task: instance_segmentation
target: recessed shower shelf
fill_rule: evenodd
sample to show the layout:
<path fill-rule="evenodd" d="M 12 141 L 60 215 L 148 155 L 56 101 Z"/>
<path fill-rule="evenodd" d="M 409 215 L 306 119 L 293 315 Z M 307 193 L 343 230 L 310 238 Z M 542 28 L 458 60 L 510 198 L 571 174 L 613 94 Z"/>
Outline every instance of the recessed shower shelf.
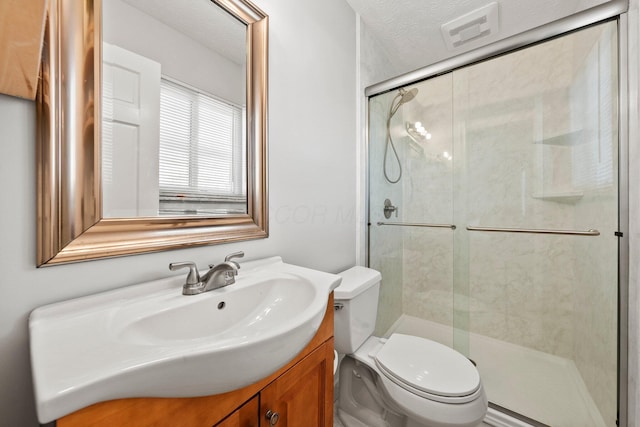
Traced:
<path fill-rule="evenodd" d="M 569 147 L 581 144 L 585 142 L 588 136 L 588 132 L 584 129 L 578 130 L 557 135 L 541 139 L 533 142 L 536 144 L 551 145 L 558 146 L 562 146 Z"/>
<path fill-rule="evenodd" d="M 574 192 L 569 191 L 565 192 L 554 192 L 536 193 L 531 196 L 536 199 L 552 201 L 562 203 L 576 203 L 584 196 L 583 192 L 576 191 Z"/>

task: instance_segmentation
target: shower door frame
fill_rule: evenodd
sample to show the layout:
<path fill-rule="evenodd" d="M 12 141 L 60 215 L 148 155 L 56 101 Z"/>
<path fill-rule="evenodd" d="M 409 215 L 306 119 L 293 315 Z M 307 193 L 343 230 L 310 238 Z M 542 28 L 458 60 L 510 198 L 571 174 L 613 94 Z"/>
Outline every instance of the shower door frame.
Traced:
<path fill-rule="evenodd" d="M 619 141 L 618 154 L 618 324 L 618 390 L 617 403 L 618 415 L 617 426 L 622 427 L 629 427 L 628 422 L 628 371 L 629 268 L 629 173 L 628 169 L 629 149 L 629 68 L 628 36 L 629 32 L 628 0 L 614 0 L 511 37 L 370 86 L 364 89 L 366 116 L 364 133 L 365 139 L 364 168 L 366 172 L 365 187 L 365 217 L 367 224 L 364 257 L 366 264 L 370 264 L 369 244 L 371 227 L 370 221 L 369 142 L 369 129 L 370 121 L 368 101 L 371 97 L 437 76 L 479 62 L 537 44 L 604 21 L 616 20 L 618 24 L 618 134 Z M 494 408 L 500 412 L 500 407 Z"/>

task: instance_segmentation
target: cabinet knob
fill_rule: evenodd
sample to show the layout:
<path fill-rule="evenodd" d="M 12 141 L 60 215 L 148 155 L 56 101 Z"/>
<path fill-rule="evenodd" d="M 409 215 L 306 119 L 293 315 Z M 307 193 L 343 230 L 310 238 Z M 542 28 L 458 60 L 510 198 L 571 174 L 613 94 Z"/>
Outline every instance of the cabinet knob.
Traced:
<path fill-rule="evenodd" d="M 272 426 L 276 425 L 279 420 L 279 414 L 278 412 L 274 412 L 270 410 L 268 410 L 265 415 L 265 418 L 268 420 L 270 425 Z"/>

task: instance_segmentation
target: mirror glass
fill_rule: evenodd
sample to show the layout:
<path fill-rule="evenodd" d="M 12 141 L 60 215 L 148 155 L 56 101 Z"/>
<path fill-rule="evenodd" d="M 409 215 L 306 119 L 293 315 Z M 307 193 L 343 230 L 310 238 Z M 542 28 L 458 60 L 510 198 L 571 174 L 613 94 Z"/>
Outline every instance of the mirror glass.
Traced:
<path fill-rule="evenodd" d="M 37 266 L 43 266 L 268 237 L 267 168 L 268 16 L 249 0 L 49 0 L 37 97 Z"/>
<path fill-rule="evenodd" d="M 247 213 L 247 139 L 246 134 L 247 26 L 210 0 L 110 0 L 102 2 L 102 211 L 104 218 L 119 218 L 192 215 L 212 217 Z"/>

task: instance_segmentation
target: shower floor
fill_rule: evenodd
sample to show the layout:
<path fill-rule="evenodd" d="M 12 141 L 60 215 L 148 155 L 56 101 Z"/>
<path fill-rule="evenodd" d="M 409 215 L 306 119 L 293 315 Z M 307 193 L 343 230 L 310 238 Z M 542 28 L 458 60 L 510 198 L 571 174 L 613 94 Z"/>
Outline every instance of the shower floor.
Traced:
<path fill-rule="evenodd" d="M 490 402 L 554 427 L 605 427 L 606 425 L 589 394 L 583 381 L 573 361 L 484 336 L 470 333 L 469 344 L 472 356 L 477 365 Z M 403 333 L 430 339 L 451 347 L 453 338 L 451 328 L 438 323 L 406 315 L 402 315 L 386 334 Z"/>

